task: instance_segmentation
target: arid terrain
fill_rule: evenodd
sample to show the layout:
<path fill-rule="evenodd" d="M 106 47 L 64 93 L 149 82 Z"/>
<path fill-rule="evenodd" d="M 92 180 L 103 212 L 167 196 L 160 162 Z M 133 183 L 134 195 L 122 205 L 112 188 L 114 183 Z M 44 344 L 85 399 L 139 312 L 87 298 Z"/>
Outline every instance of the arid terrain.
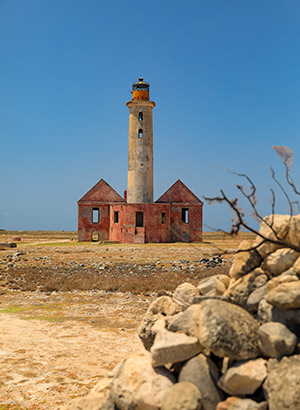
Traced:
<path fill-rule="evenodd" d="M 0 410 L 24 410 L 65 409 L 71 398 L 84 395 L 128 353 L 143 349 L 136 332 L 148 304 L 158 295 L 171 293 L 184 280 L 196 285 L 201 278 L 219 273 L 228 273 L 236 247 L 243 238 L 253 238 L 248 234 L 241 234 L 237 237 L 230 237 L 222 233 L 205 233 L 203 243 L 191 244 L 182 243 L 134 245 L 96 242 L 92 243 L 78 243 L 76 232 L 14 232 L 0 231 L 0 242 L 12 242 L 13 238 L 20 237 L 16 248 L 0 250 L 0 315 L 1 327 L 0 350 Z"/>

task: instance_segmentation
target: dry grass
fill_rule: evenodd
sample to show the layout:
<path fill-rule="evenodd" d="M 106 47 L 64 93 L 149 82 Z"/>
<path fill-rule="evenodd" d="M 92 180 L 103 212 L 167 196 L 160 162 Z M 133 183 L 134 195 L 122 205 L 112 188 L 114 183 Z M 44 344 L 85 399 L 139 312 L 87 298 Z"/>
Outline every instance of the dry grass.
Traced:
<path fill-rule="evenodd" d="M 199 268 L 198 272 L 194 273 L 188 272 L 188 267 L 182 272 L 178 272 L 156 269 L 155 271 L 148 267 L 135 272 L 129 268 L 107 273 L 100 273 L 93 269 L 83 270 L 65 269 L 62 273 L 51 272 L 51 269 L 45 268 L 44 271 L 36 267 L 12 270 L 9 275 L 5 287 L 26 291 L 30 290 L 33 291 L 38 289 L 45 292 L 83 290 L 98 290 L 128 292 L 135 294 L 154 292 L 161 293 L 175 290 L 180 283 L 187 281 L 194 284 L 198 283 L 200 279 L 216 274 L 228 274 L 229 267 L 225 265 L 221 265 L 214 268 Z"/>
<path fill-rule="evenodd" d="M 137 245 L 109 243 L 77 243 L 77 232 L 37 231 L 0 231 L 0 242 L 10 239 L 14 236 L 21 236 L 23 242 L 18 242 L 17 249 L 0 252 L 0 263 L 2 258 L 3 262 L 0 266 L 0 285 L 4 288 L 26 291 L 40 290 L 45 292 L 83 290 L 97 290 L 129 292 L 136 294 L 153 292 L 160 293 L 172 291 L 182 282 L 187 281 L 196 284 L 201 279 L 216 274 L 228 274 L 231 262 L 238 244 L 244 239 L 254 240 L 254 235 L 246 233 L 241 233 L 235 236 L 217 232 L 203 232 L 203 243 L 190 243 L 154 244 Z M 200 260 L 204 257 L 211 257 L 218 254 L 222 254 L 226 263 L 219 265 L 214 268 L 207 268 Z M 10 255 L 17 251 L 21 251 L 22 256 L 15 261 Z M 8 262 L 13 262 L 13 267 L 8 267 Z"/>

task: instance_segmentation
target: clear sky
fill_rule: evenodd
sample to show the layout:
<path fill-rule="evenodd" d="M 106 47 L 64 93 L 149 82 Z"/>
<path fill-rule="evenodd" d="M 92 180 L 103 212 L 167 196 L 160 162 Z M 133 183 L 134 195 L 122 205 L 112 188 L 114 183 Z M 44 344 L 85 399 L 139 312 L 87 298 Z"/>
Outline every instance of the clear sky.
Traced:
<path fill-rule="evenodd" d="M 151 99 L 157 104 L 154 110 L 154 182 L 156 199 L 179 178 L 199 197 L 217 195 L 221 187 L 234 198 L 238 178 L 225 173 L 221 167 L 249 174 L 257 184 L 262 215 L 270 212 L 268 188 L 274 186 L 269 176 L 269 164 L 273 165 L 279 178 L 284 179 L 283 165 L 271 146 L 287 144 L 294 152 L 293 178 L 300 188 L 300 0 L 180 0 L 125 1 L 121 0 L 0 0 L 0 228 L 22 230 L 77 230 L 77 201 L 102 177 L 122 195 L 127 182 L 128 130 L 128 109 L 125 104 L 131 97 L 131 87 L 140 75 L 150 84 Z M 230 224 L 231 215 L 224 205 L 204 205 L 205 225 L 227 229 Z M 287 204 L 278 192 L 277 212 L 288 212 Z"/>

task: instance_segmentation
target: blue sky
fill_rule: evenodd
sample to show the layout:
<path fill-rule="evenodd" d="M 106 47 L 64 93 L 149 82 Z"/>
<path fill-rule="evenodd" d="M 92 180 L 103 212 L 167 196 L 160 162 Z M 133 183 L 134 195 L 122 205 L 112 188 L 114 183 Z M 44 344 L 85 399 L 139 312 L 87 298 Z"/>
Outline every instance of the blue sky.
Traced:
<path fill-rule="evenodd" d="M 199 197 L 217 195 L 221 187 L 234 198 L 239 178 L 224 173 L 221 167 L 249 174 L 257 184 L 260 210 L 263 215 L 270 213 L 269 188 L 274 186 L 269 176 L 269 164 L 273 166 L 279 178 L 284 179 L 284 170 L 280 160 L 272 149 L 272 145 L 288 145 L 294 152 L 293 178 L 300 188 L 300 98 L 300 2 L 296 0 L 222 0 L 202 1 L 154 0 L 150 2 L 114 0 L 0 0 L 0 150 L 0 228 L 22 230 L 77 230 L 77 201 L 102 177 L 122 195 L 127 183 L 128 109 L 125 104 L 131 97 L 131 85 L 141 75 L 150 83 L 151 98 L 157 104 L 154 110 L 154 179 L 156 199 L 179 178 Z M 204 206 L 204 221 L 209 226 L 226 229 L 230 226 L 231 215 L 224 205 Z M 288 212 L 287 204 L 277 190 L 277 212 Z"/>

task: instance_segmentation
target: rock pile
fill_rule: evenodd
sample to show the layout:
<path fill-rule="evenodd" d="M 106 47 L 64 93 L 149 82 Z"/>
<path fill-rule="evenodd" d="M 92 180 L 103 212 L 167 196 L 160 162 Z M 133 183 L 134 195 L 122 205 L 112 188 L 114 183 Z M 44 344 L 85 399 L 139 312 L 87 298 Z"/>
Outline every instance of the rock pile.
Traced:
<path fill-rule="evenodd" d="M 5 243 L 0 243 L 0 250 L 3 250 L 11 248 L 16 248 L 17 246 L 18 245 L 14 242 L 3 242 Z"/>
<path fill-rule="evenodd" d="M 241 243 L 240 249 L 231 268 L 229 276 L 217 275 L 202 280 L 196 287 L 186 282 L 178 286 L 173 295 L 158 297 L 150 306 L 140 326 L 139 335 L 146 350 L 126 359 L 118 365 L 107 379 L 101 381 L 87 397 L 76 399 L 71 403 L 71 410 L 110 410 L 114 409 L 169 410 L 267 410 L 300 410 L 300 253 L 267 241 L 262 243 L 259 236 L 255 242 L 257 249 L 250 250 L 251 244 L 245 241 Z M 267 224 L 272 222 L 279 238 L 284 238 L 299 246 L 300 242 L 300 216 L 293 217 L 276 215 L 266 218 Z M 274 231 L 263 222 L 259 233 L 274 240 Z"/>

